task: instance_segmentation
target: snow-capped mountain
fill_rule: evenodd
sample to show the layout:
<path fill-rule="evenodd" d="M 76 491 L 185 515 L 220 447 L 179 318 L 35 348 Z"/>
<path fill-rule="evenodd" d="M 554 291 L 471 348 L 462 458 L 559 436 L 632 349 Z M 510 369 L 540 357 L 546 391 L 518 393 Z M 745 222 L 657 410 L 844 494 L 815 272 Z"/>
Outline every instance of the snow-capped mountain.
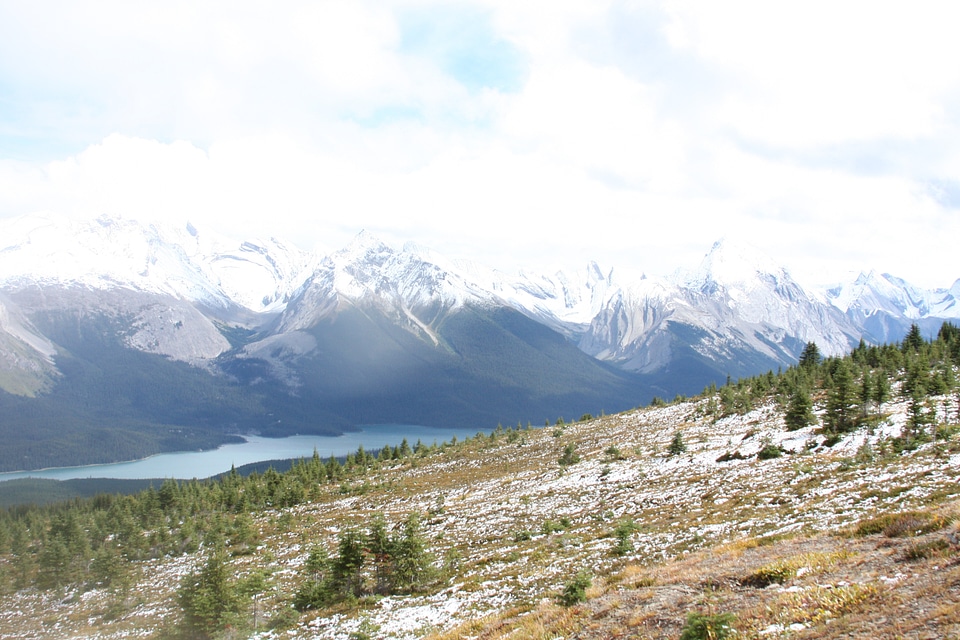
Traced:
<path fill-rule="evenodd" d="M 0 415 L 0 438 L 44 425 L 70 425 L 76 438 L 105 423 L 122 432 L 112 457 L 150 454 L 134 443 L 150 440 L 159 449 L 217 444 L 230 433 L 251 429 L 274 435 L 340 430 L 358 424 L 392 422 L 441 425 L 485 425 L 616 410 L 645 403 L 653 396 L 697 393 L 707 384 L 793 364 L 806 342 L 816 342 L 823 354 L 841 354 L 864 337 L 875 342 L 900 340 L 913 321 L 931 335 L 943 320 L 959 318 L 960 280 L 951 289 L 924 291 L 889 275 L 870 274 L 824 292 L 805 289 L 764 253 L 730 240 L 717 242 L 696 268 L 663 277 L 631 276 L 591 263 L 578 273 L 505 273 L 484 265 L 456 260 L 412 243 L 398 250 L 363 232 L 345 248 L 325 256 L 310 254 L 280 240 L 231 240 L 187 224 L 149 223 L 106 217 L 85 221 L 29 216 L 0 223 Z M 25 444 L 33 456 L 49 449 Z"/>
<path fill-rule="evenodd" d="M 348 306 L 376 307 L 399 324 L 437 344 L 436 327 L 450 313 L 466 304 L 509 307 L 565 336 L 590 355 L 633 371 L 653 373 L 665 367 L 680 350 L 695 353 L 721 369 L 746 370 L 759 363 L 790 364 L 804 343 L 814 340 L 825 354 L 840 354 L 863 335 L 875 341 L 897 339 L 906 322 L 960 318 L 960 280 L 949 290 L 924 291 L 890 275 L 867 274 L 821 293 L 803 289 L 785 270 L 761 252 L 731 240 L 717 242 L 697 268 L 662 277 L 617 277 L 594 262 L 576 274 L 505 273 L 484 265 L 451 259 L 429 248 L 410 243 L 396 251 L 368 233 L 361 233 L 348 247 L 324 257 L 310 254 L 280 240 L 231 240 L 187 224 L 149 223 L 107 216 L 80 222 L 36 214 L 0 223 L 0 286 L 10 293 L 31 286 L 44 288 L 43 307 L 51 308 L 50 292 L 57 288 L 73 289 L 73 306 L 79 291 L 130 291 L 169 298 L 167 302 L 118 306 L 135 327 L 126 340 L 131 347 L 188 360 L 216 358 L 230 347 L 216 326 L 238 321 L 237 310 L 245 313 L 242 324 L 256 330 L 273 313 L 280 314 L 269 335 L 275 336 L 302 330 Z M 178 336 L 168 328 L 203 325 L 203 339 L 194 331 L 190 348 L 177 348 Z M 101 294 L 85 306 L 107 303 Z"/>
<path fill-rule="evenodd" d="M 581 348 L 598 358 L 615 361 L 630 370 L 653 373 L 666 367 L 684 353 L 719 371 L 742 375 L 761 366 L 774 367 L 794 363 L 800 348 L 808 341 L 816 342 L 824 353 L 833 355 L 846 352 L 859 337 L 855 327 L 838 311 L 806 291 L 782 268 L 756 249 L 724 239 L 715 244 L 696 270 L 676 273 L 668 278 L 646 279 L 621 288 L 609 299 L 580 341 Z"/>
<path fill-rule="evenodd" d="M 280 319 L 277 329 L 279 333 L 307 328 L 348 304 L 378 308 L 415 332 L 422 332 L 434 341 L 433 328 L 445 313 L 458 308 L 469 302 L 476 304 L 491 304 L 496 298 L 475 283 L 453 271 L 444 269 L 415 251 L 396 251 L 366 232 L 361 232 L 348 246 L 324 259 L 305 283 L 295 294 Z"/>
<path fill-rule="evenodd" d="M 829 289 L 825 293 L 831 303 L 846 314 L 854 324 L 862 330 L 865 338 L 872 342 L 884 342 L 895 341 L 901 338 L 910 324 L 917 323 L 933 334 L 944 319 L 960 319 L 960 279 L 949 289 L 924 290 L 890 274 L 879 274 L 875 271 L 870 271 Z"/>
<path fill-rule="evenodd" d="M 220 309 L 237 306 L 259 313 L 281 310 L 291 294 L 309 273 L 313 257 L 291 245 L 277 240 L 232 241 L 217 235 L 198 231 L 192 224 L 144 223 L 133 220 L 103 216 L 94 220 L 70 220 L 53 216 L 33 215 L 5 221 L 0 226 L 0 285 L 36 284 L 80 287 L 103 290 L 120 288 L 159 294 Z"/>
<path fill-rule="evenodd" d="M 511 274 L 474 262 L 450 259 L 435 251 L 409 242 L 404 248 L 404 252 L 416 255 L 423 261 L 435 265 L 446 272 L 458 274 L 461 279 L 472 283 L 488 294 L 568 337 L 573 337 L 586 328 L 603 305 L 608 294 L 615 287 L 612 270 L 606 272 L 595 262 L 590 262 L 583 270 L 571 273 L 559 271 L 549 275 L 530 271 Z"/>

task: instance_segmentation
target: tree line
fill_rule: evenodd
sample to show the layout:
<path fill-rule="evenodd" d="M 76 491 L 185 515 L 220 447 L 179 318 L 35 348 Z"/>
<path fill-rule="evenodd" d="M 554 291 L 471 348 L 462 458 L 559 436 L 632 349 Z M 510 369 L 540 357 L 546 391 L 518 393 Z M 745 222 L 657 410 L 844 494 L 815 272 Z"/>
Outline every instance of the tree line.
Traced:
<path fill-rule="evenodd" d="M 705 396 L 714 397 L 708 409 L 718 417 L 747 413 L 765 398 L 773 396 L 782 406 L 787 430 L 796 430 L 818 423 L 829 444 L 862 427 L 873 427 L 883 418 L 882 406 L 897 398 L 907 402 L 907 424 L 896 444 L 909 449 L 937 435 L 932 429 L 939 411 L 944 418 L 960 422 L 960 386 L 957 381 L 956 368 L 960 367 L 960 328 L 946 321 L 935 337 L 927 341 L 915 323 L 900 343 L 868 346 L 863 340 L 848 354 L 841 357 L 823 357 L 815 343 L 807 343 L 800 356 L 798 364 L 787 370 L 729 382 L 719 389 L 705 389 Z M 823 407 L 821 419 L 815 417 L 813 410 L 816 403 Z"/>

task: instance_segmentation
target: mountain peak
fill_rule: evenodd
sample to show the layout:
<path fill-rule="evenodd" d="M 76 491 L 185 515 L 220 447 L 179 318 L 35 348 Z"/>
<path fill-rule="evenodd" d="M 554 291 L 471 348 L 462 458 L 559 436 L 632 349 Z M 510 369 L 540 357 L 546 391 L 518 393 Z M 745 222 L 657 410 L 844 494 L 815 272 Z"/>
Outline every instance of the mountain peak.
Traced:
<path fill-rule="evenodd" d="M 364 229 L 359 232 L 346 246 L 335 254 L 339 261 L 352 262 L 359 260 L 370 260 L 379 255 L 387 256 L 393 254 L 394 250 L 382 241 L 379 237 Z M 382 263 L 383 259 L 375 260 L 378 263 Z"/>
<path fill-rule="evenodd" d="M 747 284 L 756 282 L 759 277 L 770 276 L 778 280 L 786 277 L 786 271 L 759 249 L 741 241 L 722 238 L 715 242 L 696 270 L 683 278 L 689 286 L 701 287 L 709 283 L 722 285 Z"/>

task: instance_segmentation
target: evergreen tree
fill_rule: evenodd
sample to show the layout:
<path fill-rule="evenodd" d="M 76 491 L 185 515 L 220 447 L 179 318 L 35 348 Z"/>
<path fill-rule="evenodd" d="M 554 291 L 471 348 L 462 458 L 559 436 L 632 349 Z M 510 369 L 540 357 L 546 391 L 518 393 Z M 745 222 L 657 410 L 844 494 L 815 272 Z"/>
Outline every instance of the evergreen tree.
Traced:
<path fill-rule="evenodd" d="M 558 461 L 562 468 L 568 466 L 578 463 L 580 460 L 580 456 L 576 451 L 574 443 L 568 443 L 565 447 L 561 456 Z"/>
<path fill-rule="evenodd" d="M 682 433 L 678 430 L 676 431 L 670 444 L 668 447 L 668 451 L 671 456 L 678 456 L 685 452 L 687 449 L 686 445 L 683 439 Z"/>
<path fill-rule="evenodd" d="M 799 358 L 799 367 L 803 370 L 809 373 L 814 373 L 822 358 L 818 347 L 815 342 L 808 342 L 805 346 Z"/>
<path fill-rule="evenodd" d="M 890 384 L 886 374 L 882 370 L 875 379 L 875 383 L 872 400 L 875 402 L 878 416 L 881 413 L 882 404 L 889 400 L 891 391 L 890 388 Z"/>
<path fill-rule="evenodd" d="M 392 543 L 393 563 L 393 569 L 391 579 L 393 591 L 412 591 L 422 586 L 431 575 L 430 556 L 426 551 L 426 544 L 422 532 L 418 513 L 411 513 L 404 523 L 400 537 Z"/>
<path fill-rule="evenodd" d="M 631 518 L 626 518 L 619 521 L 614 531 L 614 535 L 617 539 L 617 543 L 614 548 L 614 553 L 619 556 L 625 555 L 634 550 L 634 545 L 630 538 L 639 528 Z"/>
<path fill-rule="evenodd" d="M 786 427 L 788 431 L 793 431 L 801 429 L 815 422 L 815 417 L 812 410 L 813 406 L 809 393 L 803 385 L 797 385 L 792 393 L 784 416 Z"/>
<path fill-rule="evenodd" d="M 731 385 L 727 384 L 720 388 L 719 395 L 722 416 L 726 416 L 733 415 L 736 411 L 736 393 L 734 389 Z"/>
<path fill-rule="evenodd" d="M 11 552 L 14 558 L 13 564 L 14 574 L 14 586 L 19 589 L 27 586 L 32 576 L 36 564 L 34 556 L 30 550 L 30 538 L 28 528 L 21 520 L 12 524 L 10 536 L 10 544 Z"/>
<path fill-rule="evenodd" d="M 41 588 L 53 588 L 63 586 L 74 581 L 77 577 L 72 560 L 73 556 L 60 538 L 53 538 L 44 544 L 38 559 L 38 568 L 37 585 Z"/>
<path fill-rule="evenodd" d="M 873 376 L 870 375 L 870 369 L 863 369 L 863 375 L 860 380 L 860 415 L 866 417 L 870 407 L 870 403 L 873 399 L 873 390 L 874 386 L 873 381 Z"/>
<path fill-rule="evenodd" d="M 924 345 L 925 343 L 918 325 L 914 323 L 910 328 L 902 343 L 902 350 L 905 352 L 909 352 L 918 353 Z"/>
<path fill-rule="evenodd" d="M 90 565 L 89 579 L 92 586 L 114 589 L 123 591 L 129 586 L 131 569 L 130 564 L 126 562 L 113 545 L 105 544 L 96 553 Z"/>
<path fill-rule="evenodd" d="M 393 559 L 394 545 L 388 533 L 386 523 L 382 515 L 377 514 L 369 526 L 367 536 L 367 550 L 373 560 L 376 586 L 375 591 L 381 594 L 385 594 L 389 592 L 392 586 L 391 581 L 393 570 Z"/>
<path fill-rule="evenodd" d="M 852 431 L 856 426 L 853 408 L 855 404 L 854 380 L 850 365 L 847 360 L 840 359 L 836 362 L 836 366 L 832 376 L 832 385 L 828 392 L 828 399 L 824 421 L 827 430 L 835 434 Z"/>
<path fill-rule="evenodd" d="M 202 637 L 209 637 L 230 624 L 238 621 L 243 611 L 243 603 L 231 577 L 225 554 L 222 548 L 218 548 L 211 554 L 203 568 L 199 571 L 185 576 L 178 591 L 178 598 L 184 615 L 183 624 L 187 630 Z"/>
<path fill-rule="evenodd" d="M 333 587 L 340 596 L 361 596 L 363 586 L 362 571 L 365 558 L 364 551 L 365 538 L 362 533 L 355 529 L 350 529 L 340 534 L 338 542 L 338 553 L 331 563 L 331 576 Z"/>
<path fill-rule="evenodd" d="M 294 595 L 293 602 L 294 607 L 300 611 L 319 608 L 329 603 L 334 598 L 334 590 L 330 573 L 331 562 L 328 554 L 323 547 L 318 546 L 311 549 L 303 568 L 305 579 Z"/>
<path fill-rule="evenodd" d="M 904 386 L 907 390 L 907 422 L 903 436 L 907 443 L 911 444 L 916 440 L 924 438 L 924 426 L 933 421 L 933 413 L 927 403 L 924 383 L 918 379 L 920 374 L 915 371 L 913 376 L 908 374 L 908 379 L 913 378 L 910 384 L 905 382 Z"/>

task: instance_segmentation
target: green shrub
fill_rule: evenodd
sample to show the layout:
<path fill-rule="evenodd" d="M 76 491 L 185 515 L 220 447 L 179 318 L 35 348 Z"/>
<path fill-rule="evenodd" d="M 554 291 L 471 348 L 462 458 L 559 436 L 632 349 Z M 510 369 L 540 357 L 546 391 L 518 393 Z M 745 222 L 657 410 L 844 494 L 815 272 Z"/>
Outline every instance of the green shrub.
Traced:
<path fill-rule="evenodd" d="M 873 535 L 881 533 L 888 537 L 908 537 L 926 534 L 946 527 L 951 522 L 942 516 L 920 511 L 909 511 L 900 513 L 883 515 L 860 522 L 854 531 L 854 535 L 861 536 Z"/>
<path fill-rule="evenodd" d="M 619 460 L 623 459 L 623 455 L 619 449 L 619 448 L 614 445 L 611 445 L 604 451 L 605 455 L 609 457 L 609 459 L 614 460 Z"/>
<path fill-rule="evenodd" d="M 514 533 L 513 541 L 517 543 L 531 540 L 533 534 L 528 530 L 522 530 Z"/>
<path fill-rule="evenodd" d="M 562 593 L 559 598 L 560 604 L 568 607 L 586 601 L 586 590 L 592 586 L 592 580 L 591 575 L 582 569 L 571 581 L 566 584 Z"/>
<path fill-rule="evenodd" d="M 783 451 L 779 446 L 772 444 L 766 444 L 757 454 L 757 458 L 760 460 L 767 460 L 782 457 Z"/>
<path fill-rule="evenodd" d="M 569 519 L 566 525 L 561 521 L 559 522 L 548 519 L 543 522 L 541 528 L 541 532 L 547 535 L 562 531 L 569 526 Z"/>
<path fill-rule="evenodd" d="M 617 539 L 617 543 L 614 548 L 614 554 L 620 556 L 630 553 L 634 548 L 631 538 L 632 534 L 636 532 L 639 528 L 631 518 L 625 518 L 618 523 L 614 531 L 614 535 Z"/>
<path fill-rule="evenodd" d="M 294 627 L 297 623 L 299 619 L 299 613 L 295 608 L 287 606 L 281 609 L 274 614 L 268 621 L 268 628 L 272 630 L 285 630 Z"/>
<path fill-rule="evenodd" d="M 687 618 L 680 640 L 721 640 L 730 636 L 733 632 L 732 624 L 735 619 L 734 615 L 729 613 L 715 614 L 708 614 L 690 613 Z"/>
<path fill-rule="evenodd" d="M 774 584 L 782 584 L 795 577 L 797 573 L 797 567 L 792 563 L 785 561 L 779 561 L 763 566 L 742 581 L 745 585 L 761 588 Z"/>
<path fill-rule="evenodd" d="M 737 450 L 733 452 L 727 452 L 717 458 L 716 462 L 720 463 L 735 460 L 743 460 L 747 458 Z"/>
<path fill-rule="evenodd" d="M 934 557 L 939 557 L 946 556 L 952 547 L 945 538 L 935 538 L 935 539 L 915 544 L 904 551 L 904 559 L 911 561 L 917 561 Z"/>
<path fill-rule="evenodd" d="M 566 445 L 562 454 L 558 461 L 561 466 L 564 467 L 578 463 L 580 460 L 580 456 L 576 452 L 574 444 L 571 443 Z"/>

